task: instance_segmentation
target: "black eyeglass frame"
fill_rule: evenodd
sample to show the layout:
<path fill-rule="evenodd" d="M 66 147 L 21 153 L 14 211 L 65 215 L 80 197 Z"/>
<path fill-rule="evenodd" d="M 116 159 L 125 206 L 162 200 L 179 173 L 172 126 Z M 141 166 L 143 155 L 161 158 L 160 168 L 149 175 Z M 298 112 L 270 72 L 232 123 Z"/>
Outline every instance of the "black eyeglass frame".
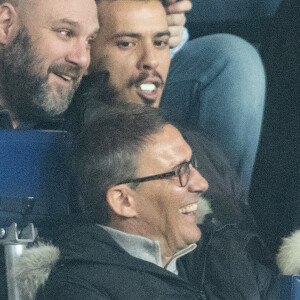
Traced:
<path fill-rule="evenodd" d="M 183 162 L 177 166 L 176 166 L 174 171 L 153 175 L 140 178 L 134 178 L 122 181 L 117 184 L 139 183 L 155 180 L 164 179 L 170 178 L 175 176 L 179 178 L 180 186 L 184 188 L 187 184 L 189 180 L 190 174 L 190 164 L 195 165 L 193 166 L 197 165 L 194 158 L 190 159 L 192 160 Z M 182 180 L 182 176 L 185 174 L 187 175 L 187 179 L 185 184 L 183 184 Z M 184 170 L 183 172 L 181 171 Z"/>

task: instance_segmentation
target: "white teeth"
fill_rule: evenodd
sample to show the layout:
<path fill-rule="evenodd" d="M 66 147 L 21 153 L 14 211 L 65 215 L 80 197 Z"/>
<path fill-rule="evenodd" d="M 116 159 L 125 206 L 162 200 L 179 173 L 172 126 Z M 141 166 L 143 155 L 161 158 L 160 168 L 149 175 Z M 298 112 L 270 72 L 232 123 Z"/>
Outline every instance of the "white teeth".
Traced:
<path fill-rule="evenodd" d="M 193 203 L 195 204 L 191 204 L 179 209 L 179 213 L 183 213 L 183 214 L 192 212 L 197 211 L 197 205 L 198 207 L 197 203 Z"/>
<path fill-rule="evenodd" d="M 143 83 L 145 84 L 141 84 L 140 87 L 143 92 L 147 92 L 149 93 L 153 91 L 153 89 L 154 91 L 156 87 L 155 84 L 151 83 Z"/>
<path fill-rule="evenodd" d="M 67 81 L 70 81 L 72 78 L 66 75 L 61 75 L 62 78 Z"/>
<path fill-rule="evenodd" d="M 71 81 L 72 79 L 72 77 L 62 74 L 54 74 L 60 77 L 64 80 L 67 81 Z"/>

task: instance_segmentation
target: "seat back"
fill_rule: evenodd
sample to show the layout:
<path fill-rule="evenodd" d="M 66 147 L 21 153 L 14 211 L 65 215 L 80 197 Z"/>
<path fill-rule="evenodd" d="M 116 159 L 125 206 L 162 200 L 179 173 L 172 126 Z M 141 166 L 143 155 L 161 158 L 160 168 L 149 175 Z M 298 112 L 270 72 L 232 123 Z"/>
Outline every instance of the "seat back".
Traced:
<path fill-rule="evenodd" d="M 69 185 L 69 170 L 67 161 L 71 148 L 71 135 L 63 131 L 51 131 L 31 130 L 27 131 L 7 130 L 2 130 L 0 133 L 0 226 L 8 226 L 15 221 L 18 225 L 24 222 L 32 222 L 37 226 L 42 223 L 55 220 L 68 214 L 68 204 L 70 192 Z"/>

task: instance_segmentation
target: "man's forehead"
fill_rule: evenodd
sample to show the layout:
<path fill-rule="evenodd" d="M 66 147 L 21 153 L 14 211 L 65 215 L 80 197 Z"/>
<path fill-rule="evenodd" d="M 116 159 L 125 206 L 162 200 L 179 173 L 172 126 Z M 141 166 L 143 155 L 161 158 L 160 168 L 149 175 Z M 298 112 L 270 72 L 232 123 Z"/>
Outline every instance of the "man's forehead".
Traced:
<path fill-rule="evenodd" d="M 35 19 L 42 25 L 41 21 L 45 21 L 45 22 L 54 20 L 59 21 L 67 20 L 75 23 L 76 22 L 80 24 L 88 24 L 94 26 L 99 25 L 96 23 L 97 17 L 97 8 L 95 0 L 50 0 L 52 1 L 44 0 L 30 0 L 28 4 L 26 4 L 25 13 L 29 20 Z"/>
<path fill-rule="evenodd" d="M 156 0 L 148 1 L 125 0 L 121 0 L 111 1 L 105 0 L 100 2 L 98 6 L 98 11 L 100 26 L 108 27 L 115 31 L 130 29 L 140 30 L 138 29 L 143 26 L 153 30 L 164 30 L 168 29 L 165 11 L 160 1 L 154 1 Z M 108 28 L 105 28 L 106 31 Z"/>
<path fill-rule="evenodd" d="M 98 0 L 100 1 L 96 1 L 98 8 L 103 7 L 128 7 L 129 5 L 140 4 L 150 4 L 155 3 L 159 4 L 163 6 L 163 2 L 159 0 Z M 100 9 L 99 12 L 100 14 Z"/>
<path fill-rule="evenodd" d="M 164 126 L 162 130 L 154 135 L 150 136 L 149 143 L 145 147 L 142 152 L 141 157 L 146 160 L 147 160 L 153 164 L 153 168 L 155 168 L 159 165 L 167 169 L 175 166 L 184 161 L 189 161 L 192 155 L 192 151 L 190 147 L 184 139 L 178 129 L 169 123 L 168 125 Z"/>

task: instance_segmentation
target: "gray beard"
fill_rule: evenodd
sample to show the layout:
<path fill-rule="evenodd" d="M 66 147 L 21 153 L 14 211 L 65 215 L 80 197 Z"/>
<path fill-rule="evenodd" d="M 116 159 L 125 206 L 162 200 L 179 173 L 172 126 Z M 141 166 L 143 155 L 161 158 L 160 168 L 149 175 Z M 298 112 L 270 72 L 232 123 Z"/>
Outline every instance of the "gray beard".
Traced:
<path fill-rule="evenodd" d="M 22 28 L 11 44 L 3 50 L 0 56 L 0 81 L 1 89 L 4 105 L 10 112 L 14 119 L 20 122 L 31 123 L 44 120 L 48 120 L 64 112 L 68 107 L 75 91 L 66 90 L 62 87 L 56 89 L 56 94 L 53 93 L 51 87 L 47 82 L 48 76 L 41 76 L 42 72 L 43 60 L 38 57 L 26 28 Z"/>

